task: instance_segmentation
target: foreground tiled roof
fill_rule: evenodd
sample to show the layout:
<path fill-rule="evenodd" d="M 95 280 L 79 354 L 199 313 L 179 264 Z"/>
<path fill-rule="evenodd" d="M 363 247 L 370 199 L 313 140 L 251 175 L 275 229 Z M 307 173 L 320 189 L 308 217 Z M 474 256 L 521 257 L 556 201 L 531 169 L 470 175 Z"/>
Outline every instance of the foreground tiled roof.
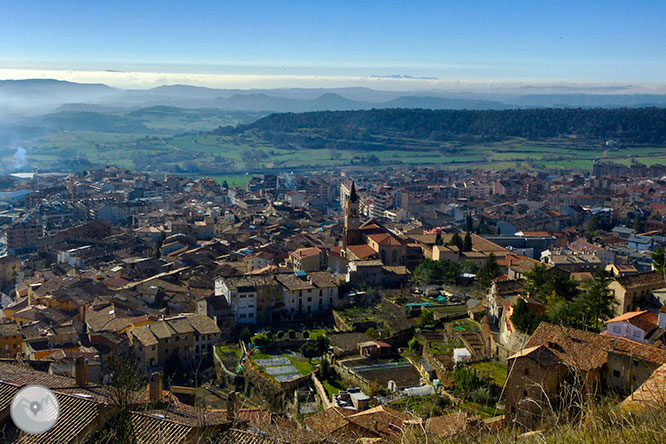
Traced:
<path fill-rule="evenodd" d="M 663 407 L 666 403 L 666 364 L 655 370 L 652 374 L 641 386 L 622 402 L 621 406 L 628 409 L 637 410 L 646 408 Z"/>
<path fill-rule="evenodd" d="M 325 436 L 330 435 L 349 426 L 356 427 L 357 430 L 364 429 L 371 436 L 389 436 L 397 434 L 402 429 L 404 422 L 413 420 L 413 417 L 386 406 L 378 406 L 367 410 L 359 412 L 337 407 L 332 407 L 322 412 L 320 412 L 306 419 L 306 423 L 314 432 Z"/>
<path fill-rule="evenodd" d="M 337 407 L 333 407 L 308 417 L 305 421 L 306 425 L 314 431 L 323 435 L 328 435 L 340 429 L 349 424 L 347 417 L 352 415 L 355 411 L 348 410 Z"/>
<path fill-rule="evenodd" d="M 446 415 L 429 418 L 426 423 L 426 430 L 436 435 L 441 438 L 446 438 L 451 437 L 466 430 L 470 422 L 478 420 L 480 417 L 471 416 L 466 412 L 459 412 Z"/>
<path fill-rule="evenodd" d="M 85 399 L 56 392 L 56 396 L 60 407 L 60 414 L 58 420 L 53 428 L 48 432 L 38 435 L 21 433 L 17 442 L 23 444 L 33 443 L 38 444 L 55 443 L 85 442 L 87 435 L 93 432 L 97 428 L 92 425 L 99 422 L 99 407 L 96 402 Z"/>
<path fill-rule="evenodd" d="M 614 353 L 628 355 L 650 362 L 661 364 L 666 363 L 666 349 L 652 345 L 644 344 L 621 338 L 616 338 L 542 322 L 527 343 L 525 348 L 535 347 L 543 345 L 547 346 L 565 365 L 585 371 L 602 367 L 608 361 L 608 353 Z"/>
<path fill-rule="evenodd" d="M 275 444 L 285 442 L 280 440 L 270 437 L 265 434 L 258 432 L 234 429 L 227 431 L 218 442 L 220 444 Z"/>
<path fill-rule="evenodd" d="M 192 429 L 191 427 L 167 420 L 159 416 L 155 416 L 148 414 L 134 412 L 131 417 L 131 424 L 137 444 L 152 444 L 156 443 L 163 444 L 178 444 L 183 443 Z"/>

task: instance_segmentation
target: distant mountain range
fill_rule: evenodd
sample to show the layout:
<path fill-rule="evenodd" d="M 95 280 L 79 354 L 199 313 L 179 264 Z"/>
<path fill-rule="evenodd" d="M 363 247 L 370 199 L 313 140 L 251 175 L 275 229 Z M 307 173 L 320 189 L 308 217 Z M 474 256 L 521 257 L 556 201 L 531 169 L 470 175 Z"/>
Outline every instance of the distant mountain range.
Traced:
<path fill-rule="evenodd" d="M 171 85 L 142 90 L 123 90 L 100 84 L 83 84 L 47 79 L 26 80 L 0 80 L 0 112 L 5 115 L 42 114 L 60 109 L 70 111 L 104 111 L 141 108 L 153 106 L 170 106 L 184 108 L 214 108 L 243 111 L 300 112 L 331 110 L 360 110 L 390 108 L 401 108 L 493 110 L 526 108 L 565 107 L 666 107 L 666 95 L 646 94 L 622 94 L 623 88 L 592 88 L 588 90 L 577 88 L 552 88 L 528 87 L 481 92 L 439 91 L 382 91 L 359 87 L 345 88 L 290 88 L 241 90 L 235 89 L 220 89 L 183 85 Z"/>

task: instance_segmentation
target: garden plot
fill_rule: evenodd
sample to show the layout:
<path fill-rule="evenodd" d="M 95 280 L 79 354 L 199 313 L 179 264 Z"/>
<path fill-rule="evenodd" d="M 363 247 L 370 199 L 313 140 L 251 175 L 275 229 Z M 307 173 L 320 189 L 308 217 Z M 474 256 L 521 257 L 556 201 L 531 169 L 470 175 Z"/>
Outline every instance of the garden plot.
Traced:
<path fill-rule="evenodd" d="M 284 365 L 282 366 L 264 367 L 264 371 L 269 375 L 272 376 L 292 374 L 296 374 L 296 373 L 300 374 L 296 368 L 292 365 Z"/>
<path fill-rule="evenodd" d="M 263 367 L 273 367 L 290 365 L 291 361 L 286 357 L 275 357 L 277 358 L 257 359 L 253 360 L 258 366 Z"/>

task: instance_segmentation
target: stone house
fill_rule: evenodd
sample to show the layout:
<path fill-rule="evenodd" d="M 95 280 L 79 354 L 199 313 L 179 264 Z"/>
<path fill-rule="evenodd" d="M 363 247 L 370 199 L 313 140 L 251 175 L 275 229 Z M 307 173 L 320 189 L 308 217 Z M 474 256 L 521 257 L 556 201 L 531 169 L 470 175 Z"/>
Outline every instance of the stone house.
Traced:
<path fill-rule="evenodd" d="M 617 303 L 616 308 L 616 314 L 619 315 L 632 311 L 638 310 L 643 306 L 648 304 L 651 300 L 653 291 L 659 289 L 666 287 L 663 276 L 659 272 L 651 271 L 652 272 L 641 273 L 619 277 L 615 278 L 609 285 L 609 288 L 615 297 Z"/>
<path fill-rule="evenodd" d="M 524 349 L 510 357 L 508 361 L 510 372 L 505 388 L 506 398 L 506 419 L 527 427 L 534 427 L 561 393 L 563 383 L 565 379 L 571 382 L 581 390 L 600 390 L 626 396 L 646 381 L 654 371 L 666 362 L 666 349 L 621 338 L 616 338 L 542 322 L 527 343 Z"/>

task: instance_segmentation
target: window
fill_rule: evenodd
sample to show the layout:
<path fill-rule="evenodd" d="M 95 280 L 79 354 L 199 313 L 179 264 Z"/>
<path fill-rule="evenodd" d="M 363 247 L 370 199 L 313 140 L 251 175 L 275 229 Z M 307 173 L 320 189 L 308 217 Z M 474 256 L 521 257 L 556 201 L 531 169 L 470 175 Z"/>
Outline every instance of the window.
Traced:
<path fill-rule="evenodd" d="M 529 368 L 525 368 L 524 373 L 527 377 L 530 373 Z"/>
<path fill-rule="evenodd" d="M 248 316 L 249 318 L 253 318 L 254 316 L 254 314 L 253 313 L 249 313 Z"/>
<path fill-rule="evenodd" d="M 240 313 L 239 318 L 243 319 L 247 317 L 247 315 L 245 314 L 241 314 Z"/>
<path fill-rule="evenodd" d="M 621 374 L 619 370 L 613 370 L 613 377 L 618 378 L 622 375 Z"/>

